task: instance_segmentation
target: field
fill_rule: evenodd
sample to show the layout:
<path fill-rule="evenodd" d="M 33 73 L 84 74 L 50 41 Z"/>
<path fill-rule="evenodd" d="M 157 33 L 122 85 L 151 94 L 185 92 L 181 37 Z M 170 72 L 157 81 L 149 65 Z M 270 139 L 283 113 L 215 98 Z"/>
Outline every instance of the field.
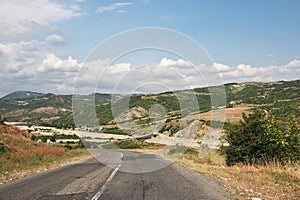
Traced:
<path fill-rule="evenodd" d="M 242 113 L 248 114 L 252 112 L 250 111 L 257 106 L 250 104 L 243 104 L 241 105 L 237 105 L 231 108 L 226 108 L 219 110 L 210 111 L 202 113 L 198 115 L 190 115 L 184 118 L 184 119 L 188 120 L 195 119 L 199 119 L 207 121 L 212 120 L 212 116 L 215 121 L 221 121 L 234 123 L 239 122 L 242 118 Z"/>

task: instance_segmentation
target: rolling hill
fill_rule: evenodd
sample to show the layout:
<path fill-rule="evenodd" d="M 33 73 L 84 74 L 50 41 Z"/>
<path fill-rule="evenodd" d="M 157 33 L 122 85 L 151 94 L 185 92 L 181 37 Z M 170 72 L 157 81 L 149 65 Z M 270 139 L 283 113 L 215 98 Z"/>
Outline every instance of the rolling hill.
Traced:
<path fill-rule="evenodd" d="M 242 105 L 250 105 L 254 107 L 260 107 L 270 112 L 279 118 L 283 118 L 289 115 L 294 115 L 300 118 L 300 79 L 293 81 L 283 81 L 263 83 L 252 82 L 244 83 L 232 83 L 224 85 L 226 93 L 226 105 L 216 103 L 213 105 L 217 106 L 230 108 Z M 47 125 L 61 127 L 70 127 L 74 126 L 72 111 L 72 95 L 62 95 L 34 93 L 28 92 L 27 98 L 24 97 L 23 92 L 18 91 L 8 95 L 0 99 L 0 115 L 4 116 L 9 121 L 18 121 L 33 124 Z M 132 117 L 136 123 L 142 124 L 146 124 L 150 122 L 149 117 L 149 110 L 153 105 L 158 104 L 162 105 L 166 112 L 169 121 L 183 117 L 191 114 L 204 113 L 212 110 L 211 97 L 212 92 L 221 87 L 212 87 L 210 88 L 196 88 L 192 90 L 185 90 L 173 92 L 166 92 L 158 94 L 130 95 L 129 99 L 124 98 L 119 101 L 127 101 L 130 107 L 126 110 L 121 107 L 115 110 L 125 111 L 134 110 L 135 114 Z M 110 124 L 114 124 L 113 115 L 111 109 L 112 102 L 110 94 L 90 94 L 95 97 L 95 107 L 99 123 L 100 125 Z M 196 97 L 198 102 L 199 109 L 195 110 L 194 105 L 189 105 L 191 97 Z M 183 110 L 179 102 L 183 102 L 187 105 Z M 82 95 L 80 98 L 91 97 Z M 177 99 L 180 95 L 180 101 Z"/>

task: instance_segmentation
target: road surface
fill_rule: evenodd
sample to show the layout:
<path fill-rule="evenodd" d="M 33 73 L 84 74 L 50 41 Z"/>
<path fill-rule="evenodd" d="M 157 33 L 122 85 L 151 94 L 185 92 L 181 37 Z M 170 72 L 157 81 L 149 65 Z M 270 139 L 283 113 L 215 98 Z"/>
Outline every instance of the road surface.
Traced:
<path fill-rule="evenodd" d="M 92 200 L 103 199 L 114 200 L 139 200 L 146 199 L 153 200 L 158 199 L 160 200 L 193 199 L 197 200 L 202 199 L 230 199 L 230 196 L 221 185 L 217 182 L 202 176 L 196 172 L 185 168 L 177 164 L 168 162 L 160 158 L 155 155 L 122 151 L 108 151 L 97 154 L 97 157 L 106 164 L 99 163 L 98 159 L 92 158 L 67 166 L 48 171 L 5 184 L 0 186 L 0 200 L 32 200 L 36 199 L 47 200 L 74 200 L 90 199 Z"/>

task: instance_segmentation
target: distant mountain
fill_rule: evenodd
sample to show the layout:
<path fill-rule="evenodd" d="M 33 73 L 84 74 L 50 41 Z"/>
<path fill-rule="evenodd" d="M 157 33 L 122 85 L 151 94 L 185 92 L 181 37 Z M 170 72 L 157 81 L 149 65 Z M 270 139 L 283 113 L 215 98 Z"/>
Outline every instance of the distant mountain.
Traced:
<path fill-rule="evenodd" d="M 16 91 L 14 92 L 9 94 L 1 98 L 1 100 L 6 100 L 23 99 L 28 99 L 34 97 L 38 97 L 43 96 L 46 94 L 36 92 L 26 91 Z"/>

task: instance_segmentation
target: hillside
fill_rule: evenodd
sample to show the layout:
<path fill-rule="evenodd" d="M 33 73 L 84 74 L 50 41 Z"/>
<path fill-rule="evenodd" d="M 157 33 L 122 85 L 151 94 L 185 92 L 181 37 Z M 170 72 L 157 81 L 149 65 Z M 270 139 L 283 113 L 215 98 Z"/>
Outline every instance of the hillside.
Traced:
<path fill-rule="evenodd" d="M 230 108 L 243 105 L 250 105 L 253 107 L 261 107 L 279 118 L 285 117 L 288 115 L 294 115 L 300 118 L 300 80 L 294 81 L 284 81 L 264 83 L 248 82 L 250 83 L 233 83 L 225 85 L 226 97 L 226 107 Z M 10 99 L 4 98 L 0 99 L 0 115 L 4 116 L 9 121 L 20 121 L 43 125 L 48 125 L 60 127 L 70 127 L 74 126 L 72 114 L 72 95 L 63 95 L 48 94 L 41 96 L 34 96 L 24 99 Z M 168 120 L 175 120 L 188 115 L 207 112 L 212 109 L 210 95 L 212 92 L 220 87 L 212 87 L 210 88 L 197 88 L 193 90 L 187 90 L 172 92 L 168 92 L 157 94 L 133 95 L 129 97 L 129 110 L 123 112 L 133 112 L 132 117 L 137 124 L 148 124 L 150 121 L 148 114 L 149 109 L 156 104 L 162 105 L 166 111 Z M 95 106 L 98 119 L 100 125 L 114 124 L 111 108 L 111 94 L 95 94 Z M 189 105 L 190 99 L 195 96 L 197 97 L 199 108 L 198 112 L 192 105 Z M 180 96 L 181 100 L 186 105 L 182 111 L 177 97 Z M 214 106 L 225 106 L 220 103 Z M 85 96 L 80 96 L 80 98 L 85 98 Z"/>
<path fill-rule="evenodd" d="M 32 170 L 37 170 L 42 167 L 43 170 L 61 162 L 81 157 L 87 155 L 86 151 L 82 149 L 75 149 L 71 150 L 62 146 L 57 146 L 49 144 L 35 142 L 31 141 L 31 140 L 27 132 L 22 131 L 15 127 L 2 124 L 0 124 L 0 184 L 9 180 L 21 177 L 27 175 L 28 173 L 32 173 Z"/>
<path fill-rule="evenodd" d="M 226 85 L 227 95 L 227 102 L 228 106 L 240 104 L 253 104 L 257 106 L 260 106 L 264 109 L 270 111 L 274 115 L 279 117 L 283 117 L 289 115 L 294 115 L 300 118 L 300 79 L 295 81 L 284 81 L 265 83 L 250 83 L 230 84 Z"/>

